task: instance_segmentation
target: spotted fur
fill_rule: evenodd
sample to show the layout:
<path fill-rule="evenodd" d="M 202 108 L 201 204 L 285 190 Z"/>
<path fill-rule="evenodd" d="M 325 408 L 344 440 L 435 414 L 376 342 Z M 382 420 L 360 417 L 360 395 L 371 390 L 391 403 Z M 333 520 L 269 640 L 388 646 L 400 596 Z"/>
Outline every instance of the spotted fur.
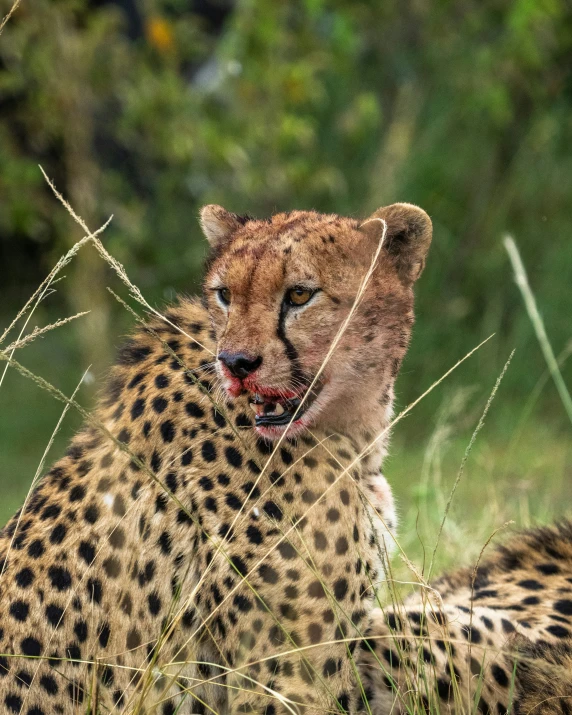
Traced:
<path fill-rule="evenodd" d="M 572 523 L 563 522 L 556 526 L 523 532 L 498 549 L 474 574 L 472 569 L 462 569 L 435 582 L 424 598 L 413 594 L 401 607 L 373 611 L 371 628 L 360 649 L 360 665 L 368 706 L 375 715 L 411 712 L 415 701 L 424 703 L 427 710 L 444 713 L 477 712 L 483 715 L 572 713 Z"/>

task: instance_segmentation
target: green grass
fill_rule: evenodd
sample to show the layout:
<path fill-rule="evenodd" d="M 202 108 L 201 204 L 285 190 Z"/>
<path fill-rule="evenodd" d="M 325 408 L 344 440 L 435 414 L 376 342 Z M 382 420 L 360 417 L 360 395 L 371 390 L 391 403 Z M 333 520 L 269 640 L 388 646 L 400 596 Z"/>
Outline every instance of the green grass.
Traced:
<path fill-rule="evenodd" d="M 487 434 L 487 426 L 473 448 L 464 474 L 456 491 L 440 542 L 434 575 L 459 565 L 473 563 L 487 539 L 495 529 L 512 519 L 517 527 L 549 522 L 571 511 L 570 487 L 572 456 L 572 441 L 559 438 L 549 427 L 540 422 L 529 425 L 523 432 L 511 459 L 507 465 L 507 448 L 510 440 Z M 463 434 L 455 433 L 436 446 L 431 438 L 426 445 L 413 445 L 410 437 L 397 434 L 384 471 L 396 496 L 401 517 L 399 529 L 400 542 L 408 555 L 415 563 L 422 564 L 424 555 L 429 558 L 436 539 L 449 495 L 455 481 L 464 451 L 470 438 L 470 431 Z"/>

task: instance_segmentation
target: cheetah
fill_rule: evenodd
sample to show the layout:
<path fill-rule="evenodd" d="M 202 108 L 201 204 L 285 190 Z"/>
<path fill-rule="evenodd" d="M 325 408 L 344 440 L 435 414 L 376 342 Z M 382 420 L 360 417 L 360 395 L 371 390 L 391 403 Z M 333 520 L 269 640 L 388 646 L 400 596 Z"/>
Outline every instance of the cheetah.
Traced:
<path fill-rule="evenodd" d="M 320 713 L 349 711 L 356 683 L 354 651 L 366 628 L 395 517 L 391 493 L 380 471 L 392 415 L 393 387 L 409 341 L 413 319 L 413 286 L 422 270 L 431 239 L 431 223 L 424 211 L 406 203 L 383 208 L 365 221 L 301 210 L 259 221 L 210 206 L 203 208 L 200 221 L 211 246 L 202 300 L 181 300 L 160 318 L 148 320 L 121 349 L 100 402 L 63 457 L 48 472 L 0 535 L 0 700 L 2 712 L 29 715 L 85 713 L 141 713 L 163 715 Z M 377 519 L 372 499 L 383 509 L 384 520 Z"/>
<path fill-rule="evenodd" d="M 564 521 L 554 526 L 527 530 L 511 539 L 476 569 L 461 569 L 440 579 L 423 596 L 411 595 L 401 606 L 374 610 L 367 636 L 360 645 L 359 665 L 363 690 L 363 711 L 377 714 L 414 712 L 421 706 L 422 711 L 443 713 L 476 712 L 485 715 L 503 715 L 507 712 L 545 714 L 572 713 L 572 522 Z"/>

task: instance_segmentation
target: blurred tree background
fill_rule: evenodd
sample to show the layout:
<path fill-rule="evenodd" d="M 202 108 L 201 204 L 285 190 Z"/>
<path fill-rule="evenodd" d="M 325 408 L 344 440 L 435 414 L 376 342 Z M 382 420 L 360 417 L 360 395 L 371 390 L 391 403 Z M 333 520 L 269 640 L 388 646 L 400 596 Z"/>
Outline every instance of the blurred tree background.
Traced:
<path fill-rule="evenodd" d="M 571 470 L 570 426 L 550 380 L 534 401 L 545 366 L 500 240 L 506 231 L 516 237 L 556 354 L 572 340 L 572 7 L 570 0 L 298 0 L 120 0 L 23 0 L 0 37 L 0 177 L 1 325 L 6 325 L 55 262 L 82 234 L 55 199 L 37 167 L 40 163 L 93 231 L 114 214 L 102 241 L 156 306 L 182 292 L 197 292 L 206 249 L 196 219 L 200 205 L 212 202 L 260 216 L 295 207 L 360 216 L 393 201 L 415 202 L 434 218 L 434 245 L 418 291 L 418 324 L 399 385 L 399 403 L 404 406 L 482 339 L 495 331 L 495 337 L 398 428 L 395 463 L 407 455 L 408 474 L 396 465 L 398 480 L 414 481 L 446 406 L 465 393 L 464 406 L 451 416 L 464 443 L 512 347 L 517 351 L 486 429 L 489 440 L 478 461 L 482 470 L 488 450 L 515 461 L 502 472 L 512 497 L 518 477 L 532 496 L 549 483 L 556 500 L 569 489 Z M 19 359 L 69 393 L 89 364 L 93 375 L 101 378 L 120 338 L 133 322 L 105 289 L 118 282 L 90 246 L 66 270 L 66 277 L 33 315 L 34 325 L 86 308 L 91 314 L 23 350 Z M 9 511 L 25 491 L 62 407 L 10 370 L 0 388 L 0 478 Z M 569 385 L 572 360 L 562 368 Z M 54 450 L 54 456 L 69 433 L 64 431 Z M 87 404 L 92 398 L 87 387 L 80 393 Z M 0 0 L 2 16 L 11 4 Z"/>

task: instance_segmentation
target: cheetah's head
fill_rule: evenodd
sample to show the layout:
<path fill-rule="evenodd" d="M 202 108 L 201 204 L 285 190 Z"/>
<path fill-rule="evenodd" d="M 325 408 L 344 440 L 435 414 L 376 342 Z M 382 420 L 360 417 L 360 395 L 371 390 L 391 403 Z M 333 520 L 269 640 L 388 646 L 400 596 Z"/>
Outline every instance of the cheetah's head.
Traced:
<path fill-rule="evenodd" d="M 379 424 L 371 416 L 389 411 L 393 383 L 408 344 L 413 318 L 413 284 L 422 271 L 432 235 L 431 219 L 419 208 L 409 204 L 396 204 L 380 209 L 365 221 L 304 211 L 277 214 L 265 221 L 236 215 L 214 204 L 203 207 L 200 221 L 211 248 L 203 290 L 217 340 L 217 371 L 230 398 L 248 392 L 258 433 L 272 439 L 287 431 L 289 437 L 316 423 L 338 429 Z M 374 267 L 364 291 L 360 289 L 373 261 Z"/>

